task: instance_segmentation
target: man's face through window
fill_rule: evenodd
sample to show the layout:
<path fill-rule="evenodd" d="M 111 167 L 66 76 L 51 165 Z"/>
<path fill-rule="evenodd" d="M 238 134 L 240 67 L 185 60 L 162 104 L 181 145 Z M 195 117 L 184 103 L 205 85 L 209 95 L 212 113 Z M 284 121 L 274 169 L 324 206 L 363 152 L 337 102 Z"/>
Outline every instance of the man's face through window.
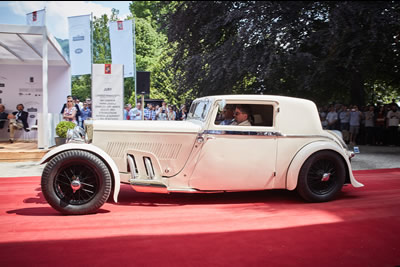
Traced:
<path fill-rule="evenodd" d="M 229 119 L 233 119 L 234 117 L 234 113 L 233 109 L 225 108 L 224 107 L 223 114 L 225 120 Z"/>
<path fill-rule="evenodd" d="M 235 121 L 238 123 L 240 123 L 247 120 L 248 119 L 248 115 L 246 113 L 242 113 L 240 109 L 236 108 L 234 115 L 235 115 Z"/>

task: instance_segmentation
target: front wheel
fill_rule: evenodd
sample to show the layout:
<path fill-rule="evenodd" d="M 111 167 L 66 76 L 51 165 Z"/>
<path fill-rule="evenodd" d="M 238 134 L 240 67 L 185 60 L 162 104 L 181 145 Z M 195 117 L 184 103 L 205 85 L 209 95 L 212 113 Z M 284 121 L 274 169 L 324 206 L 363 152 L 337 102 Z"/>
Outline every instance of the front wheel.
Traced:
<path fill-rule="evenodd" d="M 297 190 L 301 197 L 310 202 L 323 202 L 331 200 L 336 196 L 341 189 L 344 183 L 346 174 L 344 163 L 340 156 L 334 152 L 330 151 L 321 151 L 312 155 L 306 160 L 301 169 L 299 174 L 298 181 Z"/>
<path fill-rule="evenodd" d="M 77 215 L 93 213 L 101 207 L 109 197 L 111 190 L 111 176 L 107 167 L 103 161 L 96 156 L 86 151 L 78 150 L 70 150 L 59 154 L 49 161 L 43 171 L 41 181 L 41 186 L 44 197 L 53 208 L 64 214 L 73 215 Z"/>

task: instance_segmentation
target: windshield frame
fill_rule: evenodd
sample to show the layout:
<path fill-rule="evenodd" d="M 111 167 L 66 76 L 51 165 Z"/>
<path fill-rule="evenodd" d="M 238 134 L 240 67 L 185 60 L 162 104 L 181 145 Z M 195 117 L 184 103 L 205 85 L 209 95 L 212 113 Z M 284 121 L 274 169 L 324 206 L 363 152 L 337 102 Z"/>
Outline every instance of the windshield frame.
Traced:
<path fill-rule="evenodd" d="M 212 106 L 212 102 L 211 100 L 206 98 L 206 99 L 197 100 L 192 103 L 189 110 L 187 118 L 189 120 L 197 120 L 202 121 L 204 122 L 209 114 Z"/>

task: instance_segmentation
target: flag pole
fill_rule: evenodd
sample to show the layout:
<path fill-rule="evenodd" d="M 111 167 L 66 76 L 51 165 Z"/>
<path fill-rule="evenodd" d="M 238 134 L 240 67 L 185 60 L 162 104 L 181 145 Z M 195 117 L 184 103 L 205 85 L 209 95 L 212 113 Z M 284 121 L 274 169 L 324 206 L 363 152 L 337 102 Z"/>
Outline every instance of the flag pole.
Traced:
<path fill-rule="evenodd" d="M 135 102 L 134 104 L 136 108 L 137 98 L 137 79 L 136 62 L 136 44 L 135 27 L 135 18 L 133 18 L 133 46 L 134 52 L 133 50 L 134 62 L 134 84 L 135 98 Z"/>

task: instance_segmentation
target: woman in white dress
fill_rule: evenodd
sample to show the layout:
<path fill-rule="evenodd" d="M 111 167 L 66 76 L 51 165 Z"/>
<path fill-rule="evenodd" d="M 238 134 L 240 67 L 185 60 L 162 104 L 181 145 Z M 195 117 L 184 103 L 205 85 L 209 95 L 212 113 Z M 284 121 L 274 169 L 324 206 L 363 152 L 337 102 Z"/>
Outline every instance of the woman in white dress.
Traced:
<path fill-rule="evenodd" d="M 77 124 L 76 117 L 76 113 L 77 111 L 74 103 L 72 98 L 68 98 L 66 107 L 65 108 L 63 114 L 63 119 L 66 121 L 70 121 L 76 124 Z"/>

